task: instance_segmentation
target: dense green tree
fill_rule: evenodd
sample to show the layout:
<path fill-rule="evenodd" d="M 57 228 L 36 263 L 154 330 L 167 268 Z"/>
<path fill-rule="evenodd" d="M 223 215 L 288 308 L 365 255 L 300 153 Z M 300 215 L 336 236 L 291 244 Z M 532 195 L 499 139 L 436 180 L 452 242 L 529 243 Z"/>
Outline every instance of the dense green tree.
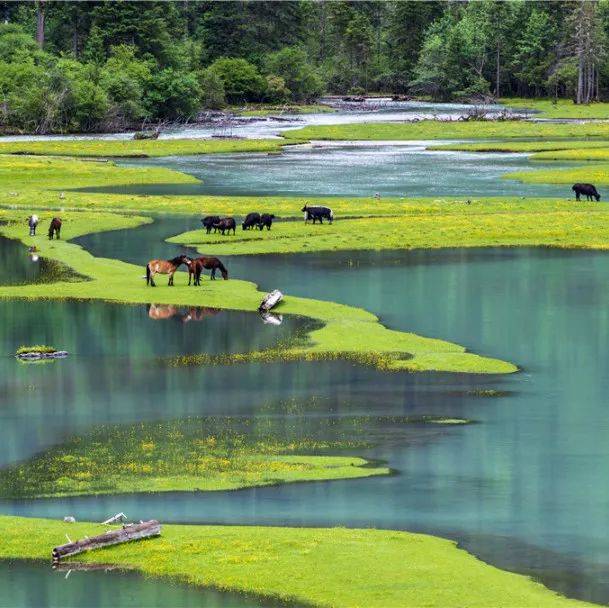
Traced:
<path fill-rule="evenodd" d="M 201 102 L 205 108 L 214 109 L 221 109 L 226 104 L 226 98 L 224 84 L 220 76 L 214 70 L 206 69 L 200 73 L 199 79 L 201 94 Z"/>
<path fill-rule="evenodd" d="M 264 63 L 266 73 L 272 76 L 279 76 L 283 81 L 293 100 L 298 101 L 305 101 L 318 97 L 323 91 L 323 83 L 309 62 L 306 51 L 298 47 L 288 47 L 266 56 Z"/>
<path fill-rule="evenodd" d="M 221 58 L 212 63 L 208 69 L 219 77 L 223 84 L 226 98 L 230 103 L 238 103 L 246 101 L 260 101 L 264 96 L 266 88 L 266 81 L 255 66 L 244 59 L 225 58 Z"/>

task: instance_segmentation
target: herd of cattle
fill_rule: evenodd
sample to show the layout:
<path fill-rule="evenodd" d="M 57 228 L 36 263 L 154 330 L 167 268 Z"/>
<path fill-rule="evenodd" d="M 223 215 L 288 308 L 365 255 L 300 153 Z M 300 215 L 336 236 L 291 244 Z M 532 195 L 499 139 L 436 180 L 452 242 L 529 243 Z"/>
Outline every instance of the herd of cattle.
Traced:
<path fill-rule="evenodd" d="M 207 216 L 200 219 L 207 234 L 220 232 L 223 235 L 236 232 L 236 221 L 233 217 Z M 257 229 L 261 231 L 266 227 L 267 231 L 271 229 L 275 215 L 267 213 L 252 212 L 247 214 L 241 225 L 243 230 L 248 230 Z M 318 222 L 322 224 L 324 219 L 327 219 L 330 224 L 333 222 L 334 216 L 332 209 L 322 206 L 310 206 L 306 204 L 301 210 L 304 214 L 305 224 L 312 220 L 313 224 Z"/>

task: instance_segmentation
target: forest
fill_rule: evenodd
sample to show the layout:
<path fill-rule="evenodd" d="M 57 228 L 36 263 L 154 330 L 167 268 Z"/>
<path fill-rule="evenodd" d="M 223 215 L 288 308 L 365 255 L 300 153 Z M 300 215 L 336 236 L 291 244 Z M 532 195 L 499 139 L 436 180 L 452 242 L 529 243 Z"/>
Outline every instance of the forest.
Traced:
<path fill-rule="evenodd" d="M 215 2 L 211 1 L 149 2 L 115 1 L 67 2 L 39 0 L 32 2 L 0 2 L 0 122 L 3 132 L 83 132 L 121 130 L 149 122 L 194 120 L 201 111 L 261 102 L 272 104 L 308 103 L 324 95 L 400 94 L 437 101 L 487 101 L 508 96 L 568 98 L 582 104 L 609 98 L 609 0 L 584 0 L 568 1 L 478 0 L 321 2 L 309 0 L 277 2 L 265 1 Z"/>

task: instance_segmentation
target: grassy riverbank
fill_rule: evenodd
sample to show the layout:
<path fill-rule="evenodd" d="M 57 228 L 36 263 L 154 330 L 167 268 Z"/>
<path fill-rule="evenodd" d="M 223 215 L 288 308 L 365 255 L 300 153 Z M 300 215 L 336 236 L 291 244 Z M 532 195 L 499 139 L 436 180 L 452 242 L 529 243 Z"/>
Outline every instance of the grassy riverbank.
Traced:
<path fill-rule="evenodd" d="M 498 101 L 504 105 L 518 110 L 523 109 L 530 110 L 535 113 L 531 115 L 537 118 L 559 119 L 609 119 L 609 103 L 603 102 L 596 102 L 588 104 L 575 104 L 571 99 L 548 99 L 540 98 L 536 99 L 522 98 L 503 98 Z"/>
<path fill-rule="evenodd" d="M 283 313 L 303 315 L 321 322 L 324 326 L 309 333 L 306 343 L 291 345 L 284 350 L 286 358 L 319 359 L 346 356 L 364 363 L 382 364 L 385 369 L 418 371 L 429 370 L 483 373 L 508 373 L 517 370 L 512 364 L 467 353 L 463 347 L 451 343 L 388 329 L 381 324 L 376 316 L 364 310 L 335 303 L 287 296 L 276 311 Z M 0 211 L 0 220 L 15 221 L 0 228 L 0 234 L 23 241 L 24 245 L 38 247 L 39 255 L 65 263 L 90 280 L 82 282 L 57 282 L 49 285 L 0 286 L 0 297 L 25 298 L 59 298 L 92 299 L 133 303 L 149 303 L 153 297 L 156 303 L 256 311 L 263 296 L 254 283 L 232 279 L 228 281 L 205 281 L 201 289 L 186 286 L 186 275 L 178 276 L 175 287 L 168 288 L 161 279 L 157 288 L 147 287 L 142 277 L 144 268 L 116 260 L 96 258 L 78 246 L 64 241 L 49 241 L 45 235 L 27 237 L 22 212 Z M 135 226 L 150 220 L 139 217 L 125 217 L 107 213 L 68 212 L 61 214 L 65 222 L 61 232 L 65 239 L 93 232 Z M 44 225 L 53 214 L 45 211 L 40 217 Z M 278 353 L 270 353 L 269 359 L 275 359 Z"/>
<path fill-rule="evenodd" d="M 304 225 L 300 222 L 276 222 L 270 232 L 238 231 L 235 238 L 212 234 L 208 235 L 202 230 L 195 230 L 170 238 L 171 242 L 191 245 L 208 254 L 258 254 L 371 249 L 377 250 L 458 247 L 523 246 L 541 246 L 609 249 L 609 209 L 595 203 L 579 203 L 533 199 L 509 199 L 505 202 L 489 199 L 472 198 L 470 202 L 449 200 L 437 201 L 403 202 L 401 206 L 402 213 L 393 217 L 377 217 L 335 221 L 333 225 Z M 565 196 L 573 195 L 566 186 Z"/>
<path fill-rule="evenodd" d="M 505 174 L 502 178 L 509 179 L 513 179 L 528 183 L 541 183 L 564 184 L 568 187 L 577 182 L 592 183 L 597 186 L 609 184 L 609 164 L 593 164 L 575 168 L 561 168 L 530 171 L 531 172 L 524 171 Z"/>
<path fill-rule="evenodd" d="M 83 436 L 77 436 L 22 463 L 0 470 L 0 495 L 4 498 L 32 498 L 141 492 L 192 491 L 220 491 L 296 482 L 359 478 L 389 474 L 389 469 L 354 456 L 320 455 L 319 451 L 352 449 L 366 445 L 363 433 L 356 428 L 347 436 L 326 432 L 301 419 L 299 428 L 284 420 L 219 417 L 208 417 L 101 427 Z M 350 425 L 348 420 L 341 428 Z"/>
<path fill-rule="evenodd" d="M 418 122 L 402 123 L 362 123 L 308 126 L 301 129 L 287 131 L 282 134 L 289 141 L 316 140 L 388 140 L 472 139 L 533 138 L 609 138 L 609 123 L 539 123 L 524 121 L 449 121 L 423 120 Z"/>
<path fill-rule="evenodd" d="M 252 594 L 275 599 L 338 608 L 355 606 L 417 608 L 424 606 L 432 608 L 488 608 L 514 606 L 521 608 L 573 607 L 590 605 L 561 597 L 526 577 L 499 570 L 478 560 L 449 541 L 431 536 L 394 531 L 333 528 L 308 528 L 164 525 L 161 537 L 143 542 L 127 544 L 80 555 L 77 561 L 110 564 L 137 569 L 148 575 L 171 577 L 187 583 Z M 0 516 L 0 558 L 49 559 L 51 547 L 65 543 L 66 533 L 73 539 L 100 533 L 108 529 L 98 524 L 84 523 L 68 524 L 50 520 Z"/>
<path fill-rule="evenodd" d="M 279 139 L 256 140 L 252 139 L 175 139 L 141 140 L 90 139 L 84 140 L 69 140 L 50 139 L 38 141 L 0 142 L 0 154 L 87 157 L 101 157 L 105 158 L 118 157 L 154 157 L 178 155 L 190 155 L 245 152 L 273 152 L 281 149 L 285 142 Z"/>
<path fill-rule="evenodd" d="M 532 153 L 543 152 L 572 151 L 576 150 L 585 155 L 587 153 L 593 154 L 597 149 L 609 148 L 609 140 L 575 140 L 571 139 L 563 140 L 541 140 L 529 141 L 516 140 L 506 141 L 494 141 L 470 143 L 456 142 L 438 145 L 432 145 L 427 148 L 431 150 L 478 152 Z M 545 158 L 543 155 L 539 158 Z M 552 153 L 549 158 L 553 157 Z M 537 158 L 536 154 L 533 158 Z"/>

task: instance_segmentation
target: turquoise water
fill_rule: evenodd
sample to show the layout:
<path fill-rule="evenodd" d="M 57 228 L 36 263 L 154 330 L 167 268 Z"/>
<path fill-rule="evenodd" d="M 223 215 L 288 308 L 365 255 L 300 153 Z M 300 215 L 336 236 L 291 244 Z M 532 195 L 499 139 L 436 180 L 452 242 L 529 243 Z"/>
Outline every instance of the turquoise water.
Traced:
<path fill-rule="evenodd" d="M 606 345 L 609 320 L 609 255 L 604 252 L 539 249 L 473 249 L 403 252 L 351 252 L 225 259 L 234 276 L 245 276 L 259 282 L 262 288 L 279 288 L 289 293 L 350 303 L 376 312 L 386 325 L 458 342 L 477 352 L 514 361 L 523 368 L 519 374 L 501 377 L 479 377 L 444 374 L 387 374 L 343 363 L 271 365 L 265 368 L 270 378 L 243 411 L 256 413 L 256 401 L 269 399 L 272 385 L 277 398 L 314 399 L 318 408 L 354 415 L 432 414 L 461 416 L 479 421 L 477 425 L 416 434 L 403 440 L 377 432 L 377 446 L 363 455 L 387 460 L 400 474 L 390 478 L 250 490 L 228 495 L 123 496 L 69 501 L 69 509 L 98 516 L 118 508 L 149 516 L 171 510 L 176 521 L 321 525 L 373 526 L 423 530 L 461 540 L 467 548 L 496 565 L 533 574 L 564 593 L 601 602 L 609 601 L 609 529 L 608 525 L 609 482 L 603 472 L 609 464 L 609 417 L 606 409 L 609 379 Z M 110 251 L 135 262 L 140 248 L 135 235 L 115 250 L 120 234 L 110 232 L 102 242 L 90 237 L 86 243 L 98 256 Z M 67 507 L 64 500 L 3 506 L 16 512 L 63 514 Z M 140 229 L 142 237 L 151 238 L 154 231 L 173 234 L 189 221 L 181 219 Z M 480 397 L 470 393 L 484 387 L 508 392 L 503 397 Z"/>
<path fill-rule="evenodd" d="M 73 570 L 68 574 L 68 570 L 54 571 L 48 563 L 32 561 L 1 561 L 0 566 L 0 607 L 5 608 L 60 608 L 82 608 L 95 605 L 99 608 L 139 608 L 143 606 L 147 608 L 201 608 L 252 608 L 270 605 L 260 600 L 208 589 L 204 590 L 166 580 L 161 583 L 156 579 L 146 578 L 133 572 L 114 570 L 83 571 Z"/>
<path fill-rule="evenodd" d="M 22 243 L 4 238 L 0 238 L 0 285 L 17 285 L 29 283 L 44 283 L 77 278 L 69 268 L 55 261 L 29 255 L 27 249 Z M 24 222 L 24 233 L 27 234 L 28 228 Z"/>
<path fill-rule="evenodd" d="M 373 196 L 378 192 L 381 196 L 400 197 L 450 197 L 485 196 L 548 197 L 569 198 L 573 195 L 568 186 L 547 184 L 527 184 L 501 177 L 515 171 L 529 171 L 558 167 L 557 163 L 532 162 L 525 154 L 442 152 L 425 150 L 426 145 L 439 142 L 411 142 L 410 145 L 373 145 L 325 144 L 319 147 L 299 146 L 285 148 L 281 154 L 227 154 L 169 157 L 119 161 L 122 165 L 165 167 L 193 175 L 203 181 L 199 184 L 171 184 L 90 188 L 82 191 L 138 194 L 187 195 L 208 194 L 254 196 Z"/>

